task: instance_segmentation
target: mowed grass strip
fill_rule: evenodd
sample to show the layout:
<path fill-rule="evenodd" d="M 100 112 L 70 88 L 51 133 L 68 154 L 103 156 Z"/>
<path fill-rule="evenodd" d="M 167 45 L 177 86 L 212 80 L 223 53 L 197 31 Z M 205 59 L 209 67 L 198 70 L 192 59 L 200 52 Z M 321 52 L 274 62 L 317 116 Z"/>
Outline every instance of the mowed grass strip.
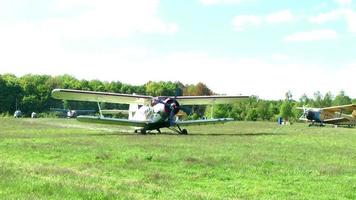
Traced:
<path fill-rule="evenodd" d="M 0 197 L 7 199 L 210 199 L 356 199 L 356 129 L 323 127 L 308 127 L 304 124 L 294 124 L 290 126 L 279 126 L 275 123 L 263 122 L 234 122 L 220 125 L 188 127 L 190 134 L 186 136 L 177 135 L 168 130 L 164 130 L 163 134 L 137 135 L 129 127 L 87 124 L 67 119 L 20 119 L 0 118 Z"/>

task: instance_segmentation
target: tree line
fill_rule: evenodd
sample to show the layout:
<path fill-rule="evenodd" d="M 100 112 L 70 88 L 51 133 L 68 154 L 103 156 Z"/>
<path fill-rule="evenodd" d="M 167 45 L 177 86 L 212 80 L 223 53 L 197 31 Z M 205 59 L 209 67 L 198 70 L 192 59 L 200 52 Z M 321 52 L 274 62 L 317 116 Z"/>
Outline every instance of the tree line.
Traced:
<path fill-rule="evenodd" d="M 97 109 L 96 103 L 88 102 L 66 101 L 59 100 L 51 98 L 51 91 L 56 88 L 83 90 L 97 91 L 118 93 L 135 94 L 157 96 L 175 96 L 188 95 L 192 96 L 203 95 L 210 95 L 214 93 L 203 83 L 185 85 L 179 82 L 162 82 L 164 81 L 156 82 L 151 81 L 141 85 L 132 85 L 123 83 L 119 81 L 110 81 L 112 82 L 96 80 L 80 80 L 70 75 L 51 76 L 47 75 L 35 75 L 29 74 L 19 77 L 12 74 L 0 74 L 0 113 L 11 115 L 15 110 L 19 109 L 26 115 L 30 115 L 30 113 L 34 111 L 40 113 L 49 112 L 51 108 L 78 109 Z M 103 103 L 102 108 L 105 109 L 122 109 L 128 107 L 127 105 L 122 105 L 106 103 Z"/>
<path fill-rule="evenodd" d="M 29 74 L 19 77 L 12 74 L 0 74 L 0 115 L 12 115 L 16 109 L 20 109 L 25 115 L 29 116 L 31 112 L 44 113 L 49 113 L 51 108 L 78 109 L 97 109 L 96 103 L 90 102 L 63 101 L 51 98 L 51 91 L 56 88 L 98 91 L 119 93 L 149 95 L 154 96 L 176 96 L 187 95 L 191 96 L 206 95 L 211 95 L 215 93 L 203 83 L 191 84 L 184 84 L 180 82 L 157 82 L 151 81 L 141 85 L 136 85 L 126 84 L 119 81 L 80 80 L 70 75 L 51 76 L 47 75 L 35 75 Z M 231 117 L 237 120 L 249 120 L 253 121 L 260 120 L 276 120 L 277 116 L 289 120 L 296 120 L 301 115 L 301 111 L 295 108 L 300 106 L 315 107 L 323 107 L 356 103 L 356 99 L 352 99 L 346 95 L 344 91 L 341 91 L 335 96 L 329 92 L 323 95 L 319 92 L 315 92 L 313 97 L 309 97 L 305 94 L 296 101 L 290 92 L 287 92 L 284 100 L 267 100 L 261 99 L 257 96 L 253 96 L 248 99 L 240 101 L 231 105 L 197 106 L 188 107 L 184 109 L 192 119 L 200 118 L 205 116 L 210 117 L 212 113 L 214 117 Z M 101 105 L 103 109 L 128 109 L 127 105 L 104 103 Z"/>

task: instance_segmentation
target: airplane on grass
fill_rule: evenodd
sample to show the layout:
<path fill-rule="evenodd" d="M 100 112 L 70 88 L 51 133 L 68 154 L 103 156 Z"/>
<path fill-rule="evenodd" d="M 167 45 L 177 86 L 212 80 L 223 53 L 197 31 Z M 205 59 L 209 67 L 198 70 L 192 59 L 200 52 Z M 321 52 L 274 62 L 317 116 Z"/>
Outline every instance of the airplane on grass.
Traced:
<path fill-rule="evenodd" d="M 64 117 L 64 115 L 68 118 L 74 118 L 78 116 L 79 115 L 83 115 L 92 114 L 96 113 L 96 110 L 72 110 L 68 109 L 54 108 L 50 108 L 50 111 L 55 112 L 61 113 Z"/>
<path fill-rule="evenodd" d="M 187 129 L 181 129 L 181 126 L 197 125 L 201 125 L 230 122 L 234 120 L 231 118 L 223 118 L 211 119 L 193 120 L 181 121 L 177 119 L 177 113 L 181 110 L 181 106 L 186 105 L 203 105 L 228 104 L 233 103 L 240 100 L 249 98 L 249 96 L 181 96 L 169 97 L 161 96 L 157 97 L 142 95 L 137 95 L 88 91 L 64 89 L 54 89 L 51 96 L 57 99 L 83 101 L 97 102 L 100 116 L 78 116 L 77 119 L 82 122 L 98 123 L 122 125 L 135 127 L 135 133 L 145 134 L 147 131 L 156 130 L 160 133 L 160 128 L 168 128 L 179 134 L 188 134 Z M 124 119 L 104 117 L 100 106 L 100 102 L 124 104 L 129 104 L 128 119 Z"/>
<path fill-rule="evenodd" d="M 296 108 L 299 109 L 303 110 L 303 113 L 299 120 L 308 121 L 312 123 L 308 125 L 311 126 L 316 124 L 314 123 L 320 124 L 318 125 L 323 126 L 325 124 L 331 124 L 335 126 L 335 127 L 340 126 L 346 126 L 351 127 L 356 125 L 356 104 L 351 104 L 349 105 L 335 106 L 331 107 L 317 108 L 312 108 L 300 107 Z M 346 112 L 352 112 L 352 114 L 351 115 L 343 114 Z"/>

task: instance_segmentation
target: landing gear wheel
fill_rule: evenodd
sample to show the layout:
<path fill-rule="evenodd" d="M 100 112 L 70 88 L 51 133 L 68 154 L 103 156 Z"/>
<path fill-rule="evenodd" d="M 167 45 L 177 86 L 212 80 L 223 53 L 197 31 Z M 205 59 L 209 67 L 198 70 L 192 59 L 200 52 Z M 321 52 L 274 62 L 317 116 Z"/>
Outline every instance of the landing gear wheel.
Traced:
<path fill-rule="evenodd" d="M 187 135 L 188 133 L 189 132 L 185 129 L 182 129 L 181 134 L 183 135 Z"/>
<path fill-rule="evenodd" d="M 146 134 L 146 130 L 145 129 L 141 129 L 140 132 L 142 134 Z"/>

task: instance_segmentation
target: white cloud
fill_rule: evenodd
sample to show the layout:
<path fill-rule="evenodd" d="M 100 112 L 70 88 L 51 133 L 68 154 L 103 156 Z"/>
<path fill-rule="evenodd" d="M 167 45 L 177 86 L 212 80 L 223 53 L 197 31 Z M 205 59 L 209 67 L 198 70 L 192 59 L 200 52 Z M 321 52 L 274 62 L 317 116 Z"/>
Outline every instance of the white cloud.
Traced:
<path fill-rule="evenodd" d="M 312 23 L 322 24 L 339 20 L 345 20 L 346 23 L 348 28 L 348 31 L 352 33 L 356 33 L 356 12 L 351 9 L 345 8 L 340 8 L 334 10 L 311 17 L 309 20 Z"/>
<path fill-rule="evenodd" d="M 204 82 L 217 93 L 256 95 L 262 98 L 275 99 L 283 98 L 286 91 L 291 90 L 296 99 L 304 93 L 311 94 L 320 89 L 323 94 L 329 90 L 335 93 L 342 88 L 348 92 L 351 86 L 347 88 L 347 81 L 351 81 L 356 68 L 351 67 L 339 70 L 340 75 L 351 78 L 343 82 L 333 82 L 336 72 L 323 69 L 324 66 L 311 65 L 293 62 L 293 64 L 287 60 L 270 62 L 266 60 L 253 58 L 219 57 L 210 55 L 203 52 L 196 52 L 192 51 L 159 53 L 146 48 L 118 49 L 110 52 L 98 53 L 67 52 L 55 43 L 45 44 L 51 39 L 49 38 L 38 45 L 42 47 L 32 52 L 30 46 L 24 49 L 17 49 L 17 54 L 5 54 L 0 61 L 0 66 L 6 66 L 0 68 L 0 73 L 10 72 L 19 75 L 28 73 L 57 75 L 66 73 L 74 75 L 78 78 L 108 80 L 118 80 L 126 83 L 137 84 L 142 84 L 150 80 L 179 81 L 186 83 Z M 306 71 L 310 74 L 318 74 L 318 84 L 316 85 L 303 79 Z M 275 58 L 288 59 L 286 55 L 276 53 Z M 33 45 L 37 42 L 29 41 L 25 45 Z M 356 96 L 356 92 L 347 94 Z M 23 38 L 21 42 L 25 42 L 27 38 Z"/>
<path fill-rule="evenodd" d="M 287 23 L 293 21 L 295 18 L 293 14 L 292 14 L 290 10 L 281 10 L 283 11 L 278 11 L 274 13 L 272 13 L 268 15 L 263 16 L 253 15 L 243 15 L 235 16 L 233 19 L 233 24 L 236 31 L 242 31 L 246 29 L 248 27 L 257 27 L 261 26 L 265 24 L 272 24 Z"/>
<path fill-rule="evenodd" d="M 233 21 L 233 25 L 234 25 L 236 31 L 242 31 L 248 26 L 254 26 L 256 27 L 262 24 L 262 18 L 258 16 L 252 15 L 242 15 L 234 17 Z"/>
<path fill-rule="evenodd" d="M 238 4 L 249 1 L 247 0 L 200 0 L 201 3 L 205 5 L 211 5 L 226 4 Z"/>
<path fill-rule="evenodd" d="M 340 69 L 334 74 L 334 77 L 343 77 L 340 79 L 338 79 L 337 84 L 336 84 L 332 87 L 335 91 L 339 91 L 343 90 L 345 91 L 347 95 L 349 95 L 354 98 L 356 98 L 356 93 L 353 91 L 355 91 L 354 84 L 351 84 L 351 82 L 355 79 L 356 69 L 356 61 L 355 63 L 351 63 L 347 65 L 347 66 Z"/>
<path fill-rule="evenodd" d="M 290 10 L 284 10 L 277 12 L 266 16 L 265 19 L 268 23 L 280 23 L 289 22 L 294 20 L 294 17 Z"/>
<path fill-rule="evenodd" d="M 273 53 L 271 57 L 272 61 L 277 62 L 286 62 L 290 60 L 290 57 L 288 55 L 281 53 L 275 53 L 274 55 Z"/>
<path fill-rule="evenodd" d="M 311 41 L 326 40 L 337 39 L 338 37 L 337 31 L 325 29 L 323 30 L 315 30 L 304 32 L 299 32 L 286 37 L 285 40 L 285 41 L 289 42 L 304 41 Z"/>
<path fill-rule="evenodd" d="M 21 75 L 28 73 L 57 75 L 66 73 L 71 74 L 79 78 L 109 80 L 119 80 L 126 83 L 137 84 L 142 84 L 150 80 L 178 80 L 184 83 L 191 83 L 204 82 L 215 91 L 219 93 L 236 94 L 253 94 L 265 98 L 284 98 L 285 91 L 292 90 L 294 96 L 298 97 L 304 93 L 311 94 L 315 91 L 322 89 L 336 93 L 341 88 L 355 93 L 346 94 L 356 96 L 355 91 L 349 81 L 354 79 L 351 74 L 355 74 L 356 65 L 335 71 L 326 70 L 321 66 L 290 62 L 287 55 L 276 53 L 266 60 L 253 58 L 219 57 L 202 52 L 194 52 L 187 50 L 183 52 L 158 52 L 148 48 L 131 44 L 127 47 L 120 47 L 110 48 L 106 46 L 101 49 L 81 51 L 76 50 L 72 42 L 84 38 L 84 42 L 98 41 L 94 39 L 105 37 L 126 37 L 136 33 L 154 33 L 167 34 L 177 32 L 177 25 L 160 18 L 157 13 L 157 0 L 137 1 L 102 1 L 98 2 L 93 0 L 62 0 L 51 7 L 51 13 L 56 13 L 55 17 L 45 20 L 10 23 L 6 25 L 0 23 L 0 73 L 14 73 Z M 262 16 L 253 16 L 246 22 L 239 24 L 244 28 L 250 25 L 256 26 L 266 23 L 284 23 L 276 17 L 268 21 L 267 17 L 272 15 Z M 317 86 L 303 79 L 306 73 L 319 75 Z M 336 73 L 340 77 L 346 76 L 350 78 L 337 83 L 333 82 Z M 80 12 L 71 12 L 79 8 Z M 92 37 L 94 40 L 85 40 Z M 69 49 L 67 45 L 72 45 Z"/>
<path fill-rule="evenodd" d="M 159 2 L 158 0 L 147 0 L 143 1 L 137 0 L 133 0 L 129 1 L 121 0 L 91 1 L 81 0 L 76 0 L 74 5 L 72 1 L 67 0 L 65 1 L 59 1 L 60 7 L 64 10 L 70 9 L 68 7 L 73 6 L 85 8 L 79 17 L 71 18 L 67 18 L 53 19 L 49 20 L 44 23 L 44 28 L 66 35 L 82 37 L 88 36 L 97 37 L 124 37 L 136 32 L 149 33 L 173 33 L 177 31 L 177 25 L 173 23 L 169 23 L 165 22 L 157 16 L 157 13 Z"/>
<path fill-rule="evenodd" d="M 338 4 L 344 6 L 346 6 L 352 4 L 352 0 L 333 0 Z"/>
<path fill-rule="evenodd" d="M 352 33 L 356 33 L 356 12 L 347 12 L 345 15 L 346 20 L 348 27 L 348 31 Z"/>
<path fill-rule="evenodd" d="M 44 17 L 33 21 L 29 18 L 22 21 L 18 21 L 11 24 L 20 24 L 25 22 L 36 27 L 39 32 L 46 32 L 46 34 L 56 36 L 59 38 L 88 38 L 101 38 L 108 37 L 115 38 L 127 37 L 136 33 L 151 33 L 168 34 L 178 32 L 178 24 L 167 22 L 160 18 L 157 13 L 159 4 L 159 0 L 133 0 L 129 1 L 123 0 L 105 0 L 101 1 L 89 0 L 56 0 L 48 5 L 47 9 L 52 14 L 44 13 L 38 14 Z M 9 8 L 15 9 L 13 12 L 19 12 L 16 9 L 24 9 L 17 6 L 9 6 Z M 0 30 L 4 28 L 0 26 Z M 43 12 L 42 10 L 37 12 Z"/>
<path fill-rule="evenodd" d="M 315 23 L 322 24 L 328 22 L 337 20 L 344 16 L 344 10 L 337 9 L 339 10 L 335 10 L 328 12 L 319 14 L 319 15 L 311 17 L 309 20 L 310 22 Z"/>

